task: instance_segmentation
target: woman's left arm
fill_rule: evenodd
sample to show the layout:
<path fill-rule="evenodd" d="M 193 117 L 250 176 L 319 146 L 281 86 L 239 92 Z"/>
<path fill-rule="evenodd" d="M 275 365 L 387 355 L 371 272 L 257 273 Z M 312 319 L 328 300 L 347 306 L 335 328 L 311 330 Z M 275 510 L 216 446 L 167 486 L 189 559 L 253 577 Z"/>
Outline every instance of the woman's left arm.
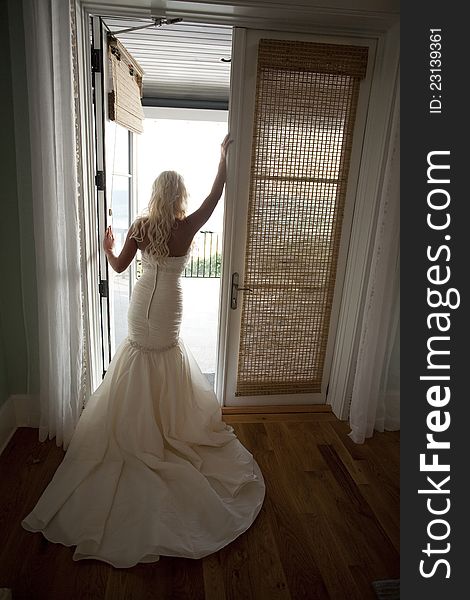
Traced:
<path fill-rule="evenodd" d="M 119 256 L 116 256 L 114 252 L 114 237 L 111 226 L 106 229 L 103 243 L 103 247 L 109 263 L 114 270 L 118 273 L 123 272 L 129 265 L 133 259 L 137 251 L 137 243 L 135 239 L 130 237 L 131 233 L 131 229 L 129 229 L 124 245 Z"/>

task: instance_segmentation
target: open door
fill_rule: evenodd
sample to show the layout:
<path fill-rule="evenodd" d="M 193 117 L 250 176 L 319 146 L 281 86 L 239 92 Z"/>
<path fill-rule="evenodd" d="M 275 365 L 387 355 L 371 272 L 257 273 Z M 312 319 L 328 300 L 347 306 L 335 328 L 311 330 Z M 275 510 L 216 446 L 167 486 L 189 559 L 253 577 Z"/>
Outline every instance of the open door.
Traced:
<path fill-rule="evenodd" d="M 113 120 L 109 120 L 109 99 L 112 77 L 107 53 L 108 37 L 100 17 L 92 17 L 92 72 L 95 142 L 95 194 L 96 202 L 99 250 L 98 254 L 99 272 L 99 282 L 103 376 L 116 349 L 127 334 L 127 312 L 133 285 L 136 277 L 135 262 L 124 273 L 116 274 L 110 269 L 103 250 L 104 231 L 108 225 L 112 226 L 115 238 L 116 252 L 120 251 L 136 213 L 135 166 L 136 162 L 135 135 L 132 131 Z"/>
<path fill-rule="evenodd" d="M 102 351 L 103 377 L 112 358 L 111 332 L 111 317 L 109 287 L 109 268 L 103 248 L 104 231 L 108 225 L 108 206 L 106 186 L 106 164 L 105 133 L 107 117 L 107 105 L 105 101 L 106 63 L 105 57 L 106 39 L 101 19 L 97 17 L 91 17 L 92 33 L 92 46 L 91 53 L 93 100 L 93 107 L 95 142 L 95 193 L 97 217 L 98 254 L 99 278 L 98 284 L 100 297 L 100 311 Z"/>
<path fill-rule="evenodd" d="M 225 288 L 227 301 L 225 375 L 222 393 L 225 406 L 309 404 L 325 403 L 326 399 L 349 241 L 375 49 L 374 41 L 324 38 L 316 36 L 236 29 L 234 33 L 232 63 L 231 131 L 235 141 L 229 167 L 231 175 L 227 185 L 227 204 L 232 207 L 232 227 L 227 226 L 226 248 L 231 246 L 231 258 L 224 266 Z"/>

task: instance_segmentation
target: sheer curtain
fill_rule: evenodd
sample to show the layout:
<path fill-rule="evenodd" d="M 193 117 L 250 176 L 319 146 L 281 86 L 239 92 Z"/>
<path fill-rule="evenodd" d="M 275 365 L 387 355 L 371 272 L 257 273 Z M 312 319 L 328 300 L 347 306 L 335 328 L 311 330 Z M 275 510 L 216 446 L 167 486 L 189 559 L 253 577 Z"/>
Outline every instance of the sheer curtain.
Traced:
<path fill-rule="evenodd" d="M 85 345 L 82 272 L 81 268 L 80 211 L 78 192 L 72 47 L 71 7 L 68 0 L 23 0 L 25 28 L 33 190 L 33 212 L 38 292 L 40 369 L 40 401 L 41 415 L 39 431 L 40 442 L 55 437 L 57 445 L 67 448 L 72 436 L 84 402 L 85 382 Z"/>
<path fill-rule="evenodd" d="M 380 201 L 377 231 L 371 263 L 371 273 L 367 290 L 359 350 L 350 409 L 349 420 L 351 428 L 350 437 L 357 443 L 363 443 L 367 437 L 372 437 L 374 429 L 379 431 L 399 429 L 399 232 L 399 112 L 397 95 L 392 122 L 390 151 L 384 175 L 383 191 Z"/>

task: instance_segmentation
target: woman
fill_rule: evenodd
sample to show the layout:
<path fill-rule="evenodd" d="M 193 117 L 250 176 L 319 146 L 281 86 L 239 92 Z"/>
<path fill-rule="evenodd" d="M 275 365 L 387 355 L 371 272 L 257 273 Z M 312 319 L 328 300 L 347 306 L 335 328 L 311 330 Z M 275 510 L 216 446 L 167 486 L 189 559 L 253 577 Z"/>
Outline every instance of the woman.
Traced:
<path fill-rule="evenodd" d="M 120 255 L 115 255 L 112 231 L 107 228 L 104 245 L 109 262 L 118 273 L 128 267 L 140 247 L 145 271 L 135 286 L 128 314 L 128 337 L 118 349 L 100 386 L 87 402 L 63 461 L 34 509 L 21 523 L 26 530 L 42 532 L 49 541 L 75 546 L 74 560 L 94 558 L 120 568 L 158 560 L 159 555 L 200 558 L 220 549 L 246 530 L 256 518 L 263 502 L 265 490 L 262 474 L 253 458 L 223 421 L 216 397 L 191 355 L 179 338 L 182 308 L 180 279 L 194 235 L 210 217 L 222 193 L 226 177 L 226 154 L 230 141 L 228 135 L 222 143 L 219 167 L 210 193 L 197 211 L 185 217 L 187 194 L 181 177 L 175 172 L 164 172 L 155 180 L 147 215 L 133 223 Z"/>

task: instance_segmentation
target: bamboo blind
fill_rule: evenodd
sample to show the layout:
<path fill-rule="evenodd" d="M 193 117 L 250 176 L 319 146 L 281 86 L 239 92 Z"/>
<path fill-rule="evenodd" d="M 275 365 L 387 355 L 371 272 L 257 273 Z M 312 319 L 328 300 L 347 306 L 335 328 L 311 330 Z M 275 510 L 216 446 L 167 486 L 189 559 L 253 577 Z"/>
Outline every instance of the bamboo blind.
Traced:
<path fill-rule="evenodd" d="M 320 392 L 328 337 L 338 258 L 343 214 L 360 80 L 365 76 L 368 48 L 279 40 L 261 40 L 259 44 L 252 160 L 250 179 L 244 285 L 253 291 L 244 292 L 236 396 L 306 393 Z"/>
<path fill-rule="evenodd" d="M 121 42 L 110 35 L 108 39 L 108 55 L 111 65 L 113 88 L 108 95 L 108 110 L 109 118 L 133 132 L 142 133 L 144 115 L 141 103 L 143 70 L 137 62 L 130 54 Z"/>

